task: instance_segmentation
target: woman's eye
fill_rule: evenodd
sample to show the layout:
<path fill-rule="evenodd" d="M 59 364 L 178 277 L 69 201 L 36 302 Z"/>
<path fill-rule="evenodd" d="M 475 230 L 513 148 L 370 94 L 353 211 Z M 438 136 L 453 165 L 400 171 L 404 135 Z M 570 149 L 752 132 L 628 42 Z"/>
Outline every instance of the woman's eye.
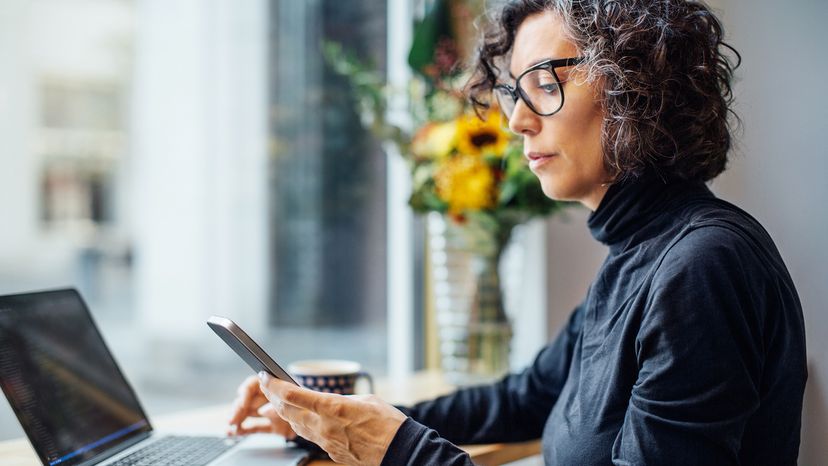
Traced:
<path fill-rule="evenodd" d="M 540 84 L 539 83 L 538 88 L 544 92 L 550 94 L 554 94 L 558 92 L 558 88 L 557 84 L 553 83 L 549 83 L 551 84 Z"/>

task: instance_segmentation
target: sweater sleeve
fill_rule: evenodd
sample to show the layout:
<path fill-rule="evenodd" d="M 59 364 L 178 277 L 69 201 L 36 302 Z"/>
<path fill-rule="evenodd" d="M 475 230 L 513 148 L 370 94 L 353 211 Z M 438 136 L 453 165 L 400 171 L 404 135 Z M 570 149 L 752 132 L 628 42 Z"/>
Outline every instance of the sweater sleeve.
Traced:
<path fill-rule="evenodd" d="M 582 314 L 580 306 L 573 313 L 566 326 L 554 341 L 540 352 L 531 366 L 520 373 L 507 376 L 495 384 L 462 389 L 448 395 L 407 408 L 401 408 L 409 417 L 397 433 L 388 450 L 383 464 L 401 465 L 406 464 L 472 464 L 463 462 L 463 452 L 452 444 L 467 444 L 522 441 L 540 438 L 548 416 L 559 396 L 567 377 L 574 347 L 582 329 Z"/>
<path fill-rule="evenodd" d="M 613 444 L 613 463 L 619 465 L 646 464 L 737 464 L 742 435 L 747 421 L 759 404 L 759 384 L 762 367 L 762 290 L 767 287 L 762 265 L 747 243 L 734 232 L 718 227 L 708 227 L 693 231 L 674 245 L 656 270 L 636 340 L 636 354 L 639 370 L 621 431 Z"/>
<path fill-rule="evenodd" d="M 468 454 L 464 451 L 450 442 L 440 437 L 436 431 L 428 428 L 408 417 L 398 430 L 383 459 L 381 466 L 422 465 L 469 466 L 473 464 Z"/>

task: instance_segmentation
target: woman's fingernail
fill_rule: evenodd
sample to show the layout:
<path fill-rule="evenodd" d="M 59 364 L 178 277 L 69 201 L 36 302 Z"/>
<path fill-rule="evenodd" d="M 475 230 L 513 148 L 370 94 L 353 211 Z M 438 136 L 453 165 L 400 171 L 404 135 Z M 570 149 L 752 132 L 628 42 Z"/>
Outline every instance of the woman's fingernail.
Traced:
<path fill-rule="evenodd" d="M 266 377 L 267 375 L 265 371 L 260 371 L 258 374 L 260 381 L 264 382 L 266 381 Z"/>

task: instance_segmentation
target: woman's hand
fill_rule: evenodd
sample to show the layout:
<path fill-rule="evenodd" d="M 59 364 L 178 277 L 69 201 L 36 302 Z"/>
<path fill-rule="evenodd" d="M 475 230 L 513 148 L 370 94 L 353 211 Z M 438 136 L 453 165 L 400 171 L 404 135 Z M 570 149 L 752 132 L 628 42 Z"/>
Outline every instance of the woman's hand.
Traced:
<path fill-rule="evenodd" d="M 237 391 L 237 397 L 234 402 L 233 413 L 229 421 L 228 435 L 244 435 L 254 433 L 274 433 L 292 440 L 296 435 L 288 423 L 279 416 L 274 407 L 267 399 L 260 389 L 260 380 L 255 376 L 250 376 L 242 382 Z M 245 423 L 249 419 L 258 419 L 258 422 L 254 421 Z"/>
<path fill-rule="evenodd" d="M 396 433 L 406 418 L 402 412 L 372 395 L 366 396 L 346 396 L 312 391 L 274 378 L 265 373 L 260 373 L 261 383 L 261 390 L 273 406 L 280 417 L 289 423 L 294 432 L 324 449 L 335 462 L 354 465 L 379 465 Z"/>

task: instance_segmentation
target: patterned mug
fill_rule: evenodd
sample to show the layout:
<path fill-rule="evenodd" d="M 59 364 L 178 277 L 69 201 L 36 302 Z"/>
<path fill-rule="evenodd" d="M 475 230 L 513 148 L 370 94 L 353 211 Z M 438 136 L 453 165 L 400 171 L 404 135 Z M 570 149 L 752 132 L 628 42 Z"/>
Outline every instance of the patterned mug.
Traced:
<path fill-rule="evenodd" d="M 362 377 L 368 381 L 370 394 L 374 392 L 373 379 L 367 372 L 361 370 L 361 365 L 357 362 L 342 360 L 304 360 L 292 363 L 288 366 L 288 370 L 295 379 L 303 386 L 316 391 L 346 395 L 355 395 L 356 381 Z"/>

